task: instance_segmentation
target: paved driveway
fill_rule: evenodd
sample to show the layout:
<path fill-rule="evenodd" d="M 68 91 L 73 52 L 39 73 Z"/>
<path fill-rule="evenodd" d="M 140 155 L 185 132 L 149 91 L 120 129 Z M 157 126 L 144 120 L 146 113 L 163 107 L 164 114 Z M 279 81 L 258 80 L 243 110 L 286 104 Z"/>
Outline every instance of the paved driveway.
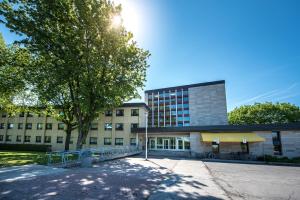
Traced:
<path fill-rule="evenodd" d="M 233 199 L 272 199 L 276 200 L 291 199 L 300 199 L 300 167 L 276 166 L 265 165 L 245 164 L 222 163 L 212 162 L 205 162 L 215 179 L 231 197 Z"/>
<path fill-rule="evenodd" d="M 161 158 L 150 159 L 146 162 L 143 158 L 133 157 L 113 161 L 105 162 L 90 168 L 76 168 L 64 170 L 58 170 L 54 173 L 34 173 L 35 170 L 31 171 L 27 169 L 25 174 L 34 174 L 34 176 L 24 176 L 21 171 L 13 176 L 12 174 L 2 173 L 0 181 L 0 199 L 14 199 L 18 200 L 27 199 L 115 199 L 153 199 L 157 200 L 162 199 L 227 199 L 224 192 L 213 180 L 203 162 L 198 160 L 167 159 Z"/>

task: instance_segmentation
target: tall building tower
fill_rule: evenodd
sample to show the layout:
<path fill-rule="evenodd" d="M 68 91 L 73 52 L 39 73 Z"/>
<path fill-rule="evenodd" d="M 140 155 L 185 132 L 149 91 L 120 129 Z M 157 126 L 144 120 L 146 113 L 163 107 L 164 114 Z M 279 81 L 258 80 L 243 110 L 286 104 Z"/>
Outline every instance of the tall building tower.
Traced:
<path fill-rule="evenodd" d="M 150 108 L 148 124 L 151 127 L 164 127 L 204 125 L 223 125 L 227 124 L 227 112 L 225 88 L 225 82 L 224 80 L 218 81 L 202 83 L 173 87 L 150 90 L 145 91 L 145 100 L 149 107 Z"/>

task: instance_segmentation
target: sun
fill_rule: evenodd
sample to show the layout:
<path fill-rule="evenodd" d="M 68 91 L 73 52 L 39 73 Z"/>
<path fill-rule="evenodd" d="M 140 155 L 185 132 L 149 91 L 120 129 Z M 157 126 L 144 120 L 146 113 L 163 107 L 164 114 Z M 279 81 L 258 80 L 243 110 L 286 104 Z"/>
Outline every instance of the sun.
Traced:
<path fill-rule="evenodd" d="M 141 12 L 141 8 L 138 7 L 137 1 L 133 0 L 114 0 L 115 5 L 117 5 L 121 4 L 122 7 L 121 16 L 114 16 L 113 19 L 113 26 L 123 24 L 126 29 L 127 30 L 133 33 L 134 36 L 140 37 L 143 33 L 143 15 Z"/>
<path fill-rule="evenodd" d="M 117 28 L 122 24 L 122 17 L 119 15 L 115 15 L 117 16 L 113 16 L 112 21 L 112 27 Z"/>

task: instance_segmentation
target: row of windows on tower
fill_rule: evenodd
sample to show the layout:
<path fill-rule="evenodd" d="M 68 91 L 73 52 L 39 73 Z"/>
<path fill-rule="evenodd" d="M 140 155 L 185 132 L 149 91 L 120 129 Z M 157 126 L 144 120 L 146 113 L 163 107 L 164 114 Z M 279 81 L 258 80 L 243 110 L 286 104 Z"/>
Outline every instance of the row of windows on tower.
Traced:
<path fill-rule="evenodd" d="M 115 130 L 124 130 L 124 124 L 122 123 L 115 123 Z M 111 124 L 113 123 L 105 123 L 104 126 L 104 130 L 112 130 L 113 125 Z M 98 123 L 91 123 L 90 128 L 90 130 L 98 130 Z M 58 123 L 57 126 L 57 130 L 64 130 L 65 126 L 65 124 L 63 123 Z M 33 129 L 33 124 L 31 123 L 26 123 L 25 125 L 25 129 L 29 130 Z M 37 123 L 36 126 L 36 130 L 43 130 L 43 123 Z M 51 123 L 46 123 L 46 130 L 52 130 L 53 126 L 53 124 Z M 12 123 L 8 123 L 7 125 L 7 129 L 12 129 L 14 128 L 14 124 Z M 131 128 L 138 128 L 138 123 L 131 123 Z M 24 124 L 22 123 L 18 123 L 18 129 L 22 129 L 24 128 Z M 5 129 L 5 125 L 4 123 L 0 123 L 0 129 Z"/>
<path fill-rule="evenodd" d="M 153 98 L 151 97 L 155 98 L 159 98 L 158 97 L 160 98 L 177 96 L 188 96 L 188 90 L 184 90 L 182 91 L 180 90 L 176 92 L 174 91 L 165 91 L 159 92 L 159 95 L 158 92 L 156 92 L 152 94 L 148 94 L 148 99 L 152 98 L 151 99 Z"/>

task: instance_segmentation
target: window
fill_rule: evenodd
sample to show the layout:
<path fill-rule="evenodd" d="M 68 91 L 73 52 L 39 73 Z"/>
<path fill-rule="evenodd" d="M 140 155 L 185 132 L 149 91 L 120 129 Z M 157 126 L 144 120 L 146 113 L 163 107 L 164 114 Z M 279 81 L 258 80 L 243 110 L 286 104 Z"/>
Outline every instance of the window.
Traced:
<path fill-rule="evenodd" d="M 18 123 L 18 129 L 23 129 L 23 123 Z"/>
<path fill-rule="evenodd" d="M 106 111 L 105 112 L 105 116 L 112 116 L 112 111 L 110 110 Z"/>
<path fill-rule="evenodd" d="M 43 124 L 41 123 L 37 123 L 37 130 L 42 130 L 43 128 Z"/>
<path fill-rule="evenodd" d="M 111 145 L 111 138 L 104 138 L 104 145 Z"/>
<path fill-rule="evenodd" d="M 36 143 L 41 143 L 41 136 L 36 136 Z"/>
<path fill-rule="evenodd" d="M 5 129 L 5 124 L 3 123 L 0 124 L 0 129 Z"/>
<path fill-rule="evenodd" d="M 245 142 L 241 142 L 241 149 L 242 153 L 249 153 L 249 149 L 248 142 L 243 143 Z"/>
<path fill-rule="evenodd" d="M 116 112 L 116 116 L 124 116 L 124 110 L 122 109 L 117 109 Z"/>
<path fill-rule="evenodd" d="M 138 128 L 139 126 L 139 124 L 137 123 L 131 123 L 131 128 Z"/>
<path fill-rule="evenodd" d="M 52 123 L 46 123 L 46 129 L 48 130 L 52 130 Z"/>
<path fill-rule="evenodd" d="M 136 146 L 136 138 L 130 138 L 130 145 L 132 146 Z"/>
<path fill-rule="evenodd" d="M 107 130 L 112 130 L 112 123 L 105 123 L 105 125 L 104 129 Z"/>
<path fill-rule="evenodd" d="M 90 128 L 92 130 L 98 130 L 98 123 L 91 123 Z"/>
<path fill-rule="evenodd" d="M 3 141 L 3 137 L 4 139 L 3 135 L 0 135 L 0 141 Z"/>
<path fill-rule="evenodd" d="M 185 140 L 184 143 L 184 148 L 185 150 L 189 150 L 190 148 L 190 141 Z"/>
<path fill-rule="evenodd" d="M 58 130 L 64 130 L 64 123 L 58 123 Z"/>
<path fill-rule="evenodd" d="M 90 137 L 90 139 L 89 143 L 92 144 L 96 145 L 97 143 L 97 137 Z"/>
<path fill-rule="evenodd" d="M 115 138 L 115 145 L 122 146 L 123 144 L 123 138 Z"/>
<path fill-rule="evenodd" d="M 23 112 L 22 111 L 19 115 L 19 117 L 24 117 L 25 113 Z"/>
<path fill-rule="evenodd" d="M 69 143 L 69 144 L 73 144 L 73 142 L 74 138 L 72 137 L 71 136 Z"/>
<path fill-rule="evenodd" d="M 219 143 L 215 142 L 212 142 L 212 152 L 216 154 L 220 153 L 219 152 Z"/>
<path fill-rule="evenodd" d="M 11 135 L 6 135 L 6 140 L 7 142 L 11 142 L 12 140 L 11 139 Z"/>
<path fill-rule="evenodd" d="M 30 142 L 30 140 L 31 136 L 25 136 L 24 141 L 25 142 Z"/>
<path fill-rule="evenodd" d="M 115 130 L 122 131 L 123 129 L 123 123 L 116 123 L 115 126 Z"/>
<path fill-rule="evenodd" d="M 26 123 L 26 129 L 32 129 L 32 123 Z"/>
<path fill-rule="evenodd" d="M 139 109 L 131 109 L 131 116 L 139 116 Z"/>
<path fill-rule="evenodd" d="M 61 143 L 59 144 L 63 143 L 63 137 L 62 136 L 58 136 L 57 139 L 57 143 Z"/>
<path fill-rule="evenodd" d="M 29 112 L 27 112 L 27 117 L 33 117 L 33 114 Z"/>
<path fill-rule="evenodd" d="M 16 140 L 16 142 L 21 142 L 21 141 L 22 136 L 21 135 L 17 135 Z"/>
<path fill-rule="evenodd" d="M 8 123 L 7 126 L 8 129 L 13 129 L 14 125 L 13 123 Z"/>
<path fill-rule="evenodd" d="M 46 143 L 51 143 L 51 136 L 45 136 L 44 141 Z"/>
<path fill-rule="evenodd" d="M 2 113 L 2 118 L 6 118 L 6 113 Z"/>
<path fill-rule="evenodd" d="M 281 139 L 280 132 L 272 132 L 273 148 L 274 155 L 282 155 L 282 150 Z"/>

